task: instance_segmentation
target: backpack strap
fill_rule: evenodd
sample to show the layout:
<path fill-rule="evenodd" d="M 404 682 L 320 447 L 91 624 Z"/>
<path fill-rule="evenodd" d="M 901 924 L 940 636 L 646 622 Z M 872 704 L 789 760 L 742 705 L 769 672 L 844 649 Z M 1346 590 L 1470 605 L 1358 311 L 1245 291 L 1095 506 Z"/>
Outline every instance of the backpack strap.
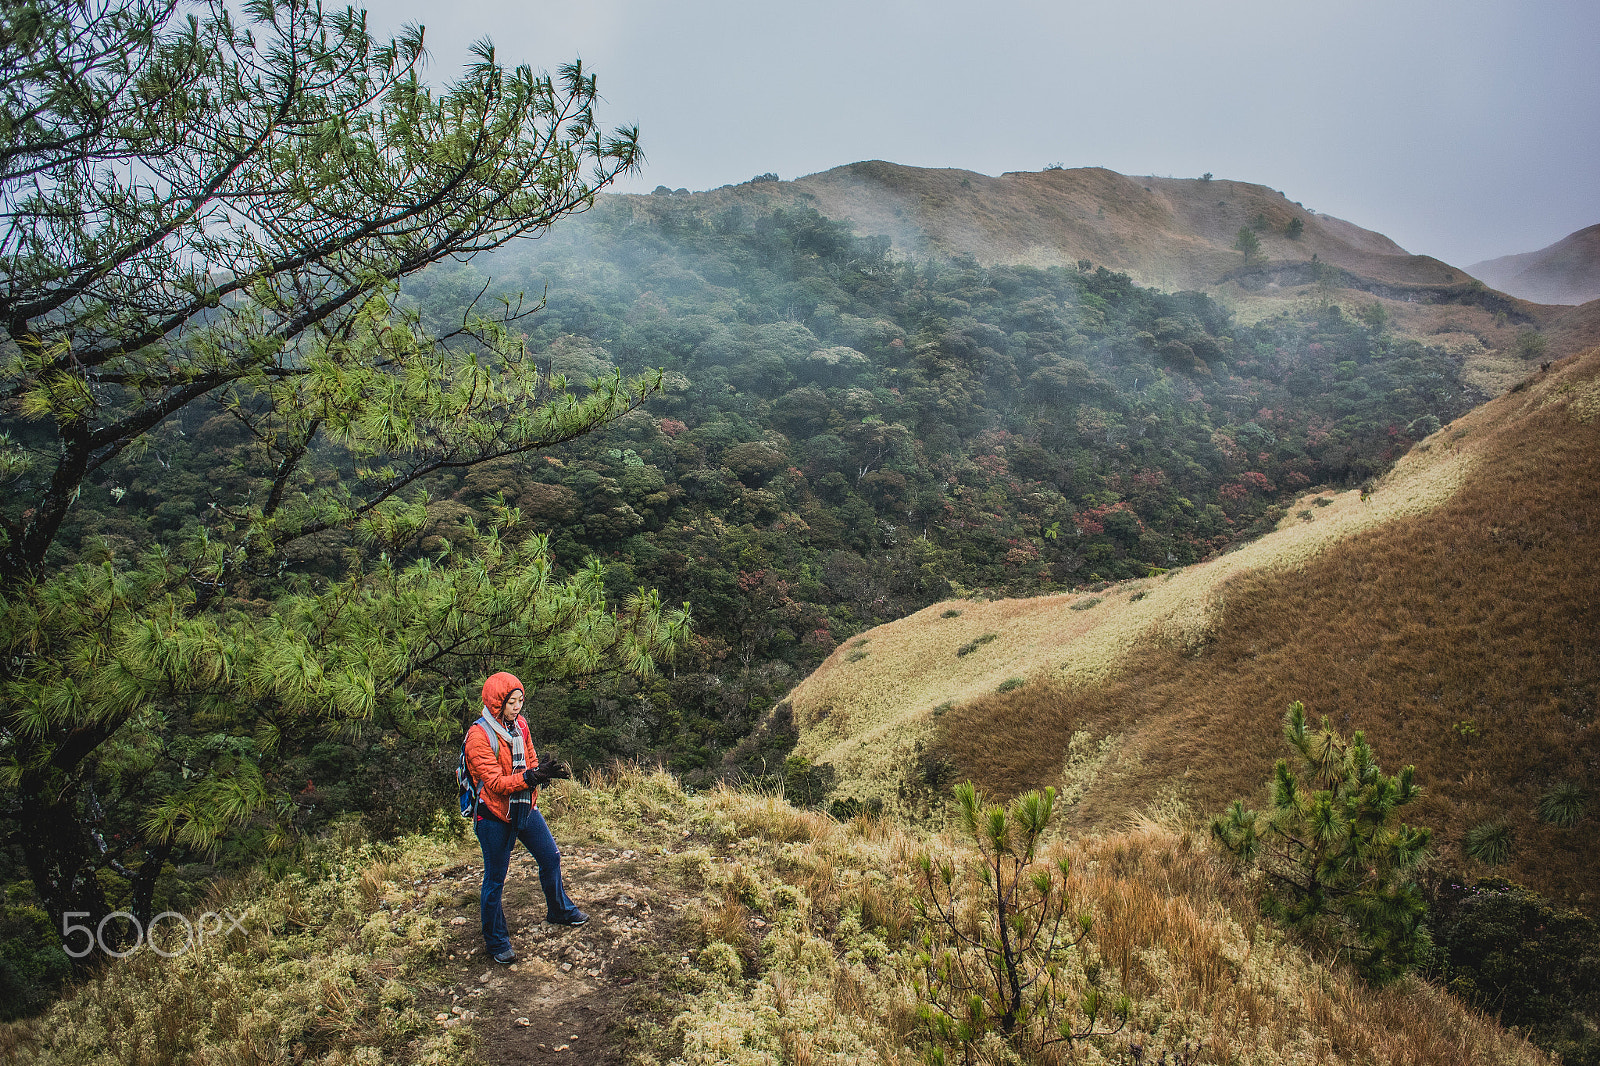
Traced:
<path fill-rule="evenodd" d="M 486 727 L 481 718 L 468 727 L 468 735 L 473 727 L 482 727 L 484 732 L 487 736 L 494 754 L 498 758 L 500 744 L 499 739 L 494 730 Z M 465 747 L 466 735 L 464 734 L 462 745 L 461 759 L 466 775 L 475 795 L 478 787 L 477 782 L 473 780 L 470 765 L 467 760 Z"/>
<path fill-rule="evenodd" d="M 480 716 L 480 719 L 475 721 L 473 725 L 482 727 L 488 738 L 496 758 L 498 758 L 500 743 L 497 732 L 493 729 L 488 727 Z"/>

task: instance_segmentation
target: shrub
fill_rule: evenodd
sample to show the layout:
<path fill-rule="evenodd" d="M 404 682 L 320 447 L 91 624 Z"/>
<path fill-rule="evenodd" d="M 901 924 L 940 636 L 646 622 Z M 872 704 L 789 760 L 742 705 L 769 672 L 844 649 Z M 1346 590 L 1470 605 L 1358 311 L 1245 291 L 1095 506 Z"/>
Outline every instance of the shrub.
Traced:
<path fill-rule="evenodd" d="M 813 764 L 805 756 L 792 755 L 785 760 L 783 772 L 783 794 L 790 803 L 797 807 L 820 806 L 834 786 L 836 774 L 833 767 L 827 764 Z"/>
<path fill-rule="evenodd" d="M 1018 677 L 1012 677 L 1001 683 L 997 689 L 997 693 L 1006 693 L 1022 687 L 1026 684 L 1025 679 Z"/>
<path fill-rule="evenodd" d="M 9 1021 L 36 1013 L 49 1005 L 59 989 L 71 976 L 71 964 L 51 926 L 48 915 L 32 901 L 30 887 L 23 881 L 7 887 L 4 901 L 0 903 L 0 1021 Z"/>
<path fill-rule="evenodd" d="M 1429 922 L 1436 951 L 1429 975 L 1475 1007 L 1497 1013 L 1503 1025 L 1525 1028 L 1533 1042 L 1570 1064 L 1600 1064 L 1600 929 L 1593 920 L 1575 911 L 1561 909 L 1530 890 L 1501 878 L 1487 878 L 1468 884 L 1462 879 L 1441 880 L 1430 893 L 1431 913 Z"/>
<path fill-rule="evenodd" d="M 963 613 L 960 609 L 950 608 L 941 613 L 941 617 L 946 619 L 958 617 Z"/>
<path fill-rule="evenodd" d="M 957 657 L 963 657 L 975 651 L 980 647 L 993 641 L 999 638 L 997 634 L 990 633 L 985 634 L 958 648 L 956 653 Z"/>
<path fill-rule="evenodd" d="M 883 799 L 875 797 L 865 800 L 854 797 L 843 797 L 832 800 L 828 807 L 828 813 L 834 818 L 840 821 L 846 821 L 861 817 L 876 817 L 882 814 L 883 806 Z"/>
<path fill-rule="evenodd" d="M 1264 816 L 1236 801 L 1228 812 L 1212 821 L 1212 837 L 1238 861 L 1255 865 L 1267 878 L 1262 911 L 1325 945 L 1354 952 L 1358 968 L 1369 979 L 1380 984 L 1402 976 L 1426 949 L 1425 904 L 1413 874 L 1426 854 L 1431 832 L 1398 822 L 1399 810 L 1420 796 L 1411 765 L 1393 776 L 1383 775 L 1362 732 L 1357 731 L 1348 743 L 1323 720 L 1321 730 L 1307 730 L 1303 705 L 1297 701 L 1286 712 L 1283 732 L 1294 754 L 1297 767 L 1280 758 L 1270 786 L 1272 809 Z"/>
<path fill-rule="evenodd" d="M 1514 342 L 1514 351 L 1517 356 L 1525 360 L 1532 360 L 1542 358 L 1548 350 L 1548 341 L 1533 328 L 1525 328 L 1519 332 Z"/>
<path fill-rule="evenodd" d="M 969 781 L 955 787 L 960 826 L 978 852 L 963 868 L 950 858 L 935 860 L 926 851 L 915 859 L 921 887 L 916 904 L 924 948 L 915 961 L 919 1017 L 930 1063 L 945 1064 L 948 1049 L 970 1064 L 979 1045 L 995 1035 L 1025 1058 L 1055 1045 L 1118 1032 L 1126 1023 L 1131 1004 L 1125 995 L 1113 1002 L 1092 983 L 1081 989 L 1064 964 L 1093 928 L 1091 915 L 1076 907 L 1069 891 L 1070 861 L 1042 862 L 1038 853 L 1040 839 L 1053 815 L 1055 789 L 1026 793 L 1007 807 L 987 804 Z"/>
<path fill-rule="evenodd" d="M 1101 597 L 1095 596 L 1088 599 L 1076 602 L 1070 605 L 1070 609 L 1077 611 L 1081 611 L 1091 609 L 1104 601 Z"/>

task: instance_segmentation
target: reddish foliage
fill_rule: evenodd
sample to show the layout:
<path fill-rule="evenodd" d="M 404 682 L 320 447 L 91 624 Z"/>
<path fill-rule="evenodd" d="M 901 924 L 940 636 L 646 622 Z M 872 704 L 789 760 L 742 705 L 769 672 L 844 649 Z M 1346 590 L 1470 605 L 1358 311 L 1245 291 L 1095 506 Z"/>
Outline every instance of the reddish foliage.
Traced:
<path fill-rule="evenodd" d="M 1275 491 L 1275 485 L 1263 474 L 1256 471 L 1247 471 L 1240 475 L 1239 481 L 1251 489 L 1265 494 Z"/>

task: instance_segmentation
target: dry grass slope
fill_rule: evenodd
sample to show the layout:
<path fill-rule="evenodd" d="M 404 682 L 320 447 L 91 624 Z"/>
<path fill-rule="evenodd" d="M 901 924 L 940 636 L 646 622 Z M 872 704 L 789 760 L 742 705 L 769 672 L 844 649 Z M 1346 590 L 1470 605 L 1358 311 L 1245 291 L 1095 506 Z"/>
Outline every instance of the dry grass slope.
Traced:
<path fill-rule="evenodd" d="M 310 853 L 302 870 L 280 878 L 259 874 L 215 890 L 208 909 L 244 916 L 241 931 L 200 941 L 195 950 L 181 951 L 181 938 L 163 947 L 175 956 L 165 959 L 144 947 L 123 961 L 112 962 L 41 1017 L 0 1027 L 0 1060 L 18 1066 L 165 1066 L 183 1063 L 258 1066 L 305 1062 L 335 1066 L 400 1060 L 433 1066 L 463 1066 L 476 1060 L 469 1031 L 433 1026 L 418 1009 L 417 984 L 441 953 L 445 934 L 436 918 L 401 910 L 410 901 L 411 878 L 456 861 L 457 846 L 441 838 L 416 837 L 399 846 L 374 847 L 346 826 Z"/>
<path fill-rule="evenodd" d="M 912 973 L 919 944 L 915 855 L 929 849 L 964 865 L 971 855 L 959 842 L 868 817 L 842 822 L 768 796 L 722 790 L 690 796 L 668 775 L 624 767 L 605 777 L 559 789 L 562 839 L 632 843 L 639 877 L 676 888 L 653 898 L 667 918 L 658 953 L 605 996 L 624 1005 L 633 1022 L 590 1060 L 649 1066 L 795 1066 L 839 1062 L 909 1066 L 920 1061 Z M 312 1063 L 337 1066 L 390 1062 L 567 1061 L 553 1049 L 505 1061 L 510 1035 L 550 1029 L 537 997 L 519 1004 L 533 1026 L 522 1031 L 491 1010 L 444 1030 L 422 1016 L 430 997 L 438 999 L 440 932 L 434 919 L 404 919 L 405 911 L 432 906 L 417 884 L 457 897 L 446 875 L 470 852 L 468 843 L 437 836 L 379 853 L 360 843 L 329 848 L 314 884 L 300 877 L 241 885 L 228 902 L 253 907 L 270 929 L 201 955 L 116 962 L 40 1020 L 0 1027 L 0 1058 L 21 1064 Z M 1128 1029 L 1075 1047 L 1074 1063 L 1161 1061 L 1164 1052 L 1187 1051 L 1187 1062 L 1536 1066 L 1549 1061 L 1525 1042 L 1418 979 L 1375 993 L 1346 970 L 1313 959 L 1257 915 L 1246 888 L 1197 839 L 1155 825 L 1074 843 L 1054 838 L 1047 850 L 1072 861 L 1071 894 L 1095 920 L 1088 941 L 1066 963 L 1074 984 L 1132 997 Z M 988 1047 L 975 1060 L 987 1066 L 1018 1061 Z M 542 964 L 528 944 L 522 965 Z"/>
<path fill-rule="evenodd" d="M 943 602 L 870 632 L 866 642 L 843 645 L 789 695 L 796 721 L 802 730 L 801 755 L 836 765 L 850 781 L 849 791 L 861 798 L 888 798 L 909 756 L 934 730 L 942 705 L 968 703 L 990 695 L 1013 676 L 1031 682 L 1034 694 L 1062 679 L 1080 685 L 1107 680 L 1138 647 L 1151 643 L 1190 650 L 1210 639 L 1225 586 L 1244 573 L 1299 565 L 1357 532 L 1435 507 L 1457 490 L 1476 461 L 1483 435 L 1470 415 L 1436 434 L 1440 446 L 1405 456 L 1368 501 L 1357 491 L 1308 495 L 1294 510 L 1310 510 L 1312 522 L 1289 518 L 1272 534 L 1229 554 L 1156 578 L 1125 582 L 1099 593 L 1077 593 L 1021 600 Z"/>
<path fill-rule="evenodd" d="M 1078 827 L 1112 827 L 1141 812 L 1182 819 L 1217 809 L 1236 796 L 1255 796 L 1279 751 L 1278 724 L 1285 704 L 1297 698 L 1344 729 L 1365 728 L 1387 766 L 1414 761 L 1430 792 L 1416 818 L 1441 830 L 1440 845 L 1454 862 L 1466 828 L 1496 818 L 1512 822 L 1518 844 L 1508 873 L 1569 902 L 1595 907 L 1600 811 L 1569 830 L 1543 824 L 1532 813 L 1539 796 L 1556 781 L 1575 781 L 1596 794 L 1600 692 L 1600 350 L 1591 350 L 1447 427 L 1406 458 L 1365 504 L 1349 493 L 1238 552 L 1173 576 L 1109 590 L 1102 605 L 1072 613 L 1066 598 L 940 605 L 870 633 L 872 655 L 854 664 L 833 657 L 791 695 L 805 754 L 834 764 L 857 793 L 893 797 L 917 758 L 942 757 L 992 791 L 1007 793 L 1055 782 L 1078 801 L 1071 818 Z M 956 661 L 954 649 L 980 632 L 996 632 L 998 639 Z M 994 691 L 1007 676 L 1026 676 L 1030 683 L 1003 694 Z"/>
<path fill-rule="evenodd" d="M 1472 1064 L 1545 1062 L 1542 1054 L 1418 979 L 1373 992 L 1346 970 L 1313 960 L 1258 917 L 1245 887 L 1191 837 L 1146 824 L 1140 828 L 1074 844 L 1056 840 L 1046 858 L 1072 861 L 1069 891 L 1095 919 L 1090 936 L 1068 966 L 1074 982 L 1086 988 L 1092 971 L 1106 993 L 1128 993 L 1134 1004 L 1128 1028 L 1114 1037 L 1082 1042 L 1068 1054 L 1029 1062 L 1122 1063 L 1184 1053 L 1188 1062 L 1253 1064 L 1312 1063 Z M 797 811 L 778 799 L 718 791 L 703 800 L 713 843 L 706 850 L 701 901 L 690 917 L 701 943 L 693 989 L 675 1025 L 682 1045 L 673 1066 L 863 1063 L 906 1066 L 921 1062 L 909 975 L 920 938 L 913 903 L 919 890 L 913 857 L 926 848 L 963 862 L 969 854 L 959 843 L 865 817 L 843 823 L 818 813 Z M 1016 1063 L 1002 1048 L 979 1048 L 979 1064 Z"/>
<path fill-rule="evenodd" d="M 968 254 L 982 262 L 1070 266 L 1082 257 L 1160 288 L 1207 288 L 1241 264 L 1232 246 L 1240 226 L 1258 226 L 1267 259 L 1308 263 L 1312 257 L 1374 280 L 1406 286 L 1466 285 L 1465 273 L 1429 257 L 1413 256 L 1381 234 L 1304 209 L 1277 191 L 1250 182 L 1126 176 L 1100 167 L 1008 173 L 997 178 L 955 169 L 922 169 L 875 161 L 852 164 L 796 180 L 795 188 L 814 197 L 822 213 L 851 219 L 865 232 L 890 234 L 907 253 Z M 1305 228 L 1297 240 L 1283 235 L 1295 217 Z"/>

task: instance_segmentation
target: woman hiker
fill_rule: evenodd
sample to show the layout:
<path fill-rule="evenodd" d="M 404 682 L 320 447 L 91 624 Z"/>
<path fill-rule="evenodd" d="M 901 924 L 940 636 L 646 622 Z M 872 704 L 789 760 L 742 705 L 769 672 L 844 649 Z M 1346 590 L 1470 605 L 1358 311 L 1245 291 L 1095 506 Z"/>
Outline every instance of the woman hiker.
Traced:
<path fill-rule="evenodd" d="M 536 860 L 547 907 L 547 922 L 574 927 L 584 925 L 589 917 L 569 899 L 562 884 L 559 850 L 537 805 L 537 788 L 551 780 L 570 778 L 570 768 L 559 762 L 541 768 L 526 723 L 520 715 L 524 702 L 523 684 L 511 673 L 500 672 L 488 677 L 482 692 L 483 714 L 468 730 L 464 743 L 467 765 L 479 792 L 473 825 L 482 850 L 484 866 L 480 899 L 483 936 L 489 953 L 497 963 L 508 964 L 515 960 L 501 901 L 514 843 L 520 840 Z"/>

